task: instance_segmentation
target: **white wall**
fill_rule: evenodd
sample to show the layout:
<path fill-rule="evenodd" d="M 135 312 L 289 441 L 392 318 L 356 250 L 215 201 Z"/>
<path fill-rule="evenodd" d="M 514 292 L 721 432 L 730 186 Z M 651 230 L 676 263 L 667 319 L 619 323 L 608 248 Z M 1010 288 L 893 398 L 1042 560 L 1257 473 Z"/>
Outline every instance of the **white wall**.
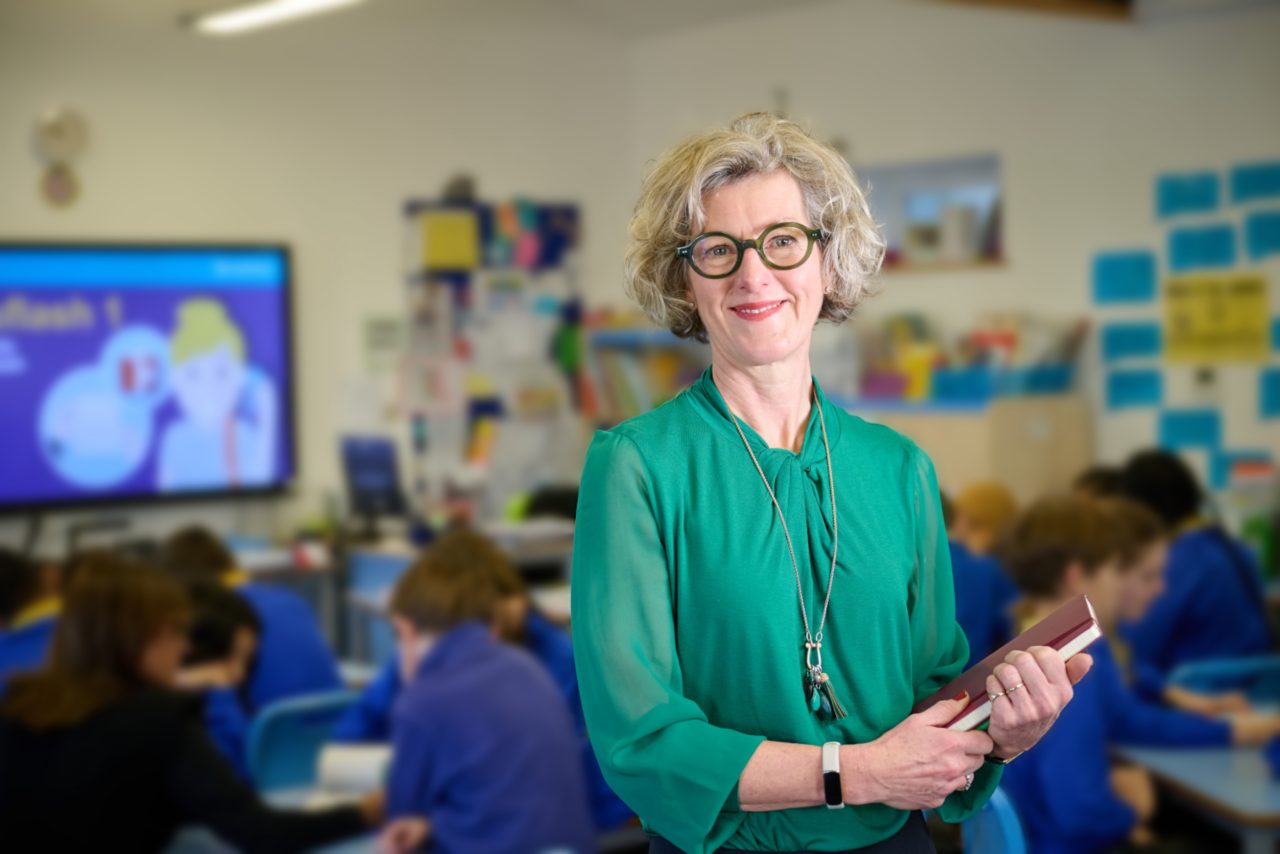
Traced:
<path fill-rule="evenodd" d="M 861 0 L 799 6 L 647 39 L 628 51 L 633 95 L 632 136 L 637 179 L 641 164 L 686 135 L 749 110 L 774 108 L 777 88 L 789 91 L 790 113 L 824 138 L 843 137 L 851 143 L 854 166 L 989 152 L 1001 155 L 1007 268 L 993 270 L 885 276 L 882 293 L 864 308 L 868 318 L 894 311 L 921 310 L 958 332 L 987 310 L 1078 316 L 1091 310 L 1089 269 L 1096 250 L 1149 246 L 1163 255 L 1165 229 L 1154 220 L 1154 180 L 1162 170 L 1226 169 L 1237 161 L 1280 158 L 1280 110 L 1276 109 L 1280 67 L 1280 7 L 1275 4 L 1141 25 L 915 0 Z M 1280 447 L 1280 433 L 1245 416 L 1256 397 L 1256 368 L 1225 370 L 1210 397 L 1229 411 L 1227 437 L 1235 445 Z M 1098 449 L 1113 460 L 1156 437 L 1150 411 L 1100 421 Z M 1176 403 L 1195 403 L 1188 372 L 1174 372 L 1170 382 Z M 1273 268 L 1273 304 L 1280 313 L 1280 269 Z"/>
<path fill-rule="evenodd" d="M 518 18 L 469 11 L 466 3 L 381 0 L 360 10 L 238 39 L 208 40 L 177 30 L 168 14 L 158 19 L 155 4 L 60 0 L 49 3 L 0 5 L 0 236 L 9 237 L 124 239 L 281 239 L 294 244 L 302 480 L 293 512 L 316 512 L 323 492 L 339 485 L 336 442 L 342 385 L 364 371 L 360 337 L 363 318 L 403 310 L 401 205 L 408 196 L 437 196 L 447 178 L 461 169 L 474 172 L 484 198 L 503 199 L 515 194 L 579 201 L 586 221 L 585 286 L 617 277 L 622 203 L 612 183 L 627 119 L 621 48 L 609 36 L 563 21 L 547 22 L 533 12 Z M 66 212 L 49 209 L 36 196 L 39 167 L 29 141 L 39 111 L 58 103 L 76 105 L 92 123 L 92 149 L 79 168 L 83 198 Z M 208 518 L 224 528 L 244 523 L 230 508 L 199 507 L 133 514 L 140 524 L 161 531 L 180 518 Z M 0 524 L 0 543 L 16 539 L 16 525 Z M 61 541 L 57 523 L 49 529 L 51 546 Z M 282 520 L 251 516 L 268 529 Z"/>
<path fill-rule="evenodd" d="M 921 307 L 960 326 L 989 308 L 1073 314 L 1088 310 L 1088 264 L 1095 249 L 1161 243 L 1152 208 L 1152 180 L 1160 170 L 1211 167 L 1280 154 L 1280 111 L 1275 110 L 1275 85 L 1280 79 L 1280 10 L 1276 6 L 1143 26 L 907 0 L 781 4 L 778 10 L 632 39 L 588 26 L 559 4 L 378 1 L 359 10 L 239 39 L 209 41 L 178 31 L 150 0 L 0 3 L 0 236 L 9 237 L 155 239 L 283 239 L 295 246 L 302 479 L 300 497 L 284 515 L 314 511 L 339 482 L 334 447 L 343 383 L 361 376 L 360 320 L 402 310 L 400 205 L 409 195 L 434 195 L 455 170 L 472 170 L 487 199 L 518 194 L 579 200 L 586 220 L 585 284 L 594 301 L 619 304 L 621 239 L 646 161 L 683 136 L 751 109 L 772 108 L 777 87 L 789 89 L 791 112 L 823 136 L 849 139 L 856 162 L 876 163 L 994 151 L 1003 157 L 1008 268 L 995 271 L 889 277 L 867 314 Z M 92 149 L 79 168 L 85 194 L 70 211 L 49 210 L 35 195 L 39 169 L 29 138 L 38 112 L 57 102 L 77 106 L 92 122 Z M 263 505 L 237 510 L 206 507 L 140 512 L 136 517 L 155 531 L 192 516 L 266 532 L 285 523 Z M 1121 454 L 1150 424 L 1104 429 L 1104 453 Z M 0 522 L 0 542 L 16 538 L 16 525 Z"/>

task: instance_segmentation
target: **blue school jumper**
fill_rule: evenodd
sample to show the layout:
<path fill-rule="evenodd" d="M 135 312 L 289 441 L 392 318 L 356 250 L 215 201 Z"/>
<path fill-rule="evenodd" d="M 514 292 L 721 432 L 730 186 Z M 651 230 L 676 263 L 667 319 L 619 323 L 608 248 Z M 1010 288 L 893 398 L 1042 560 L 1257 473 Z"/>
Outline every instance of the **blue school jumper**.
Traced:
<path fill-rule="evenodd" d="M 587 736 L 574 664 L 571 638 L 564 630 L 537 612 L 531 610 L 526 621 L 526 648 L 542 665 L 558 688 L 573 719 L 579 738 L 591 813 L 595 827 L 601 832 L 617 828 L 633 817 L 631 810 L 608 786 Z M 337 742 L 389 742 L 391 710 L 401 690 L 398 656 L 387 663 L 362 693 L 359 699 L 335 725 L 332 736 Z"/>
<path fill-rule="evenodd" d="M 561 851 L 586 854 L 595 848 L 574 724 L 549 674 L 529 654 L 496 641 L 486 626 L 472 621 L 444 634 L 426 655 L 414 680 L 405 687 L 392 712 L 392 761 L 387 788 L 388 815 L 393 818 L 414 815 L 426 816 L 431 826 L 431 850 L 440 854 Z"/>
<path fill-rule="evenodd" d="M 1113 793 L 1110 784 L 1110 763 L 1107 750 L 1113 727 L 1107 707 L 1107 682 L 1091 671 L 1075 688 L 1074 697 L 1040 742 L 1005 768 L 1001 784 L 1014 803 L 1027 838 L 1027 850 L 1036 854 L 1093 854 L 1124 842 L 1137 823 L 1137 813 Z"/>
<path fill-rule="evenodd" d="M 1267 622 L 1261 577 L 1255 558 L 1217 527 L 1202 527 L 1179 535 L 1170 547 L 1165 576 L 1165 589 L 1142 618 L 1121 628 L 1132 649 L 1142 694 L 1153 697 L 1162 691 L 1162 680 L 1181 664 L 1206 659 L 1263 655 L 1272 652 L 1272 640 Z"/>
<path fill-rule="evenodd" d="M 955 593 L 955 616 L 969 642 L 970 654 L 968 668 L 1008 642 L 1013 636 L 1009 608 L 1019 596 L 1019 591 L 994 559 L 973 554 L 960 543 L 951 540 L 950 547 Z"/>
<path fill-rule="evenodd" d="M 237 691 L 233 688 L 216 688 L 206 690 L 203 695 L 203 720 L 209 737 L 241 779 L 250 783 L 250 777 L 247 764 L 247 748 L 249 720 Z"/>
<path fill-rule="evenodd" d="M 2 693 L 7 682 L 15 674 L 40 668 L 45 662 L 50 649 L 60 607 L 58 599 L 38 603 L 20 612 L 13 622 L 13 628 L 0 632 L 0 693 Z"/>
<path fill-rule="evenodd" d="M 310 606 L 294 592 L 277 586 L 242 581 L 237 573 L 226 582 L 251 605 L 258 616 L 262 629 L 255 665 L 243 692 L 250 714 L 255 714 L 273 701 L 306 694 L 337 690 L 343 687 L 335 656 L 324 636 Z"/>
<path fill-rule="evenodd" d="M 1108 730 L 1113 742 L 1138 746 L 1161 747 L 1223 747 L 1231 744 L 1232 732 L 1230 724 L 1224 721 L 1160 706 L 1137 695 L 1130 687 L 1107 639 L 1102 637 L 1087 650 L 1095 662 L 1086 679 L 1096 684 L 1102 694 L 1102 700 L 1108 721 Z"/>

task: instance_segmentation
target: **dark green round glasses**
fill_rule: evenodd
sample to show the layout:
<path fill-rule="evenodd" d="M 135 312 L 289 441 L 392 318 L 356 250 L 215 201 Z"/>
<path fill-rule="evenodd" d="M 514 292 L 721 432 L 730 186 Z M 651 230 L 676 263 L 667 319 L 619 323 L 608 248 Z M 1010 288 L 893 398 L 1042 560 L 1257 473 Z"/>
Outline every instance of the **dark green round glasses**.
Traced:
<path fill-rule="evenodd" d="M 755 249 L 766 266 L 778 270 L 788 270 L 798 267 L 807 261 L 812 251 L 814 242 L 826 240 L 829 234 L 821 228 L 815 229 L 796 222 L 785 222 L 768 226 L 757 239 L 739 240 L 724 232 L 707 232 L 697 236 L 689 243 L 676 249 L 677 256 L 684 258 L 699 275 L 713 279 L 727 277 L 738 271 L 747 248 Z"/>

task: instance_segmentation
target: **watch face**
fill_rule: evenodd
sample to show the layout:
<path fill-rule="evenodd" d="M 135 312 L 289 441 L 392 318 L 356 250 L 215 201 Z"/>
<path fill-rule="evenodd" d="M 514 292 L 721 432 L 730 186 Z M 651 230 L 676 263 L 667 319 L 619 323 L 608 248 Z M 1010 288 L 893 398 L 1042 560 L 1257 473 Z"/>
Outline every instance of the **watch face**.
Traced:
<path fill-rule="evenodd" d="M 830 771 L 823 774 L 824 791 L 825 801 L 828 807 L 839 807 L 843 806 L 843 793 L 841 783 L 840 773 L 836 771 Z"/>

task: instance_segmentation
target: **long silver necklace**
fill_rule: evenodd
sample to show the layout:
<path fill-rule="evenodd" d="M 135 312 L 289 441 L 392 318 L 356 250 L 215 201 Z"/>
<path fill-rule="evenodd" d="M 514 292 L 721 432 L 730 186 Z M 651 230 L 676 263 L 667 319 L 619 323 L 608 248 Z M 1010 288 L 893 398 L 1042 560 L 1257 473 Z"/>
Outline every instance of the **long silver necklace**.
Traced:
<path fill-rule="evenodd" d="M 794 572 L 805 636 L 805 661 L 804 686 L 806 702 L 810 710 L 823 720 L 841 719 L 847 714 L 838 700 L 828 674 L 822 670 L 822 649 L 823 633 L 830 603 L 838 552 L 838 528 L 834 480 L 830 449 L 822 407 L 814 392 L 812 399 L 819 418 L 827 466 L 831 497 L 833 547 L 831 564 L 824 603 L 816 634 L 811 633 L 804 593 L 794 548 L 783 511 L 770 484 L 743 431 L 736 415 L 729 411 L 735 427 L 770 497 L 782 527 Z"/>

